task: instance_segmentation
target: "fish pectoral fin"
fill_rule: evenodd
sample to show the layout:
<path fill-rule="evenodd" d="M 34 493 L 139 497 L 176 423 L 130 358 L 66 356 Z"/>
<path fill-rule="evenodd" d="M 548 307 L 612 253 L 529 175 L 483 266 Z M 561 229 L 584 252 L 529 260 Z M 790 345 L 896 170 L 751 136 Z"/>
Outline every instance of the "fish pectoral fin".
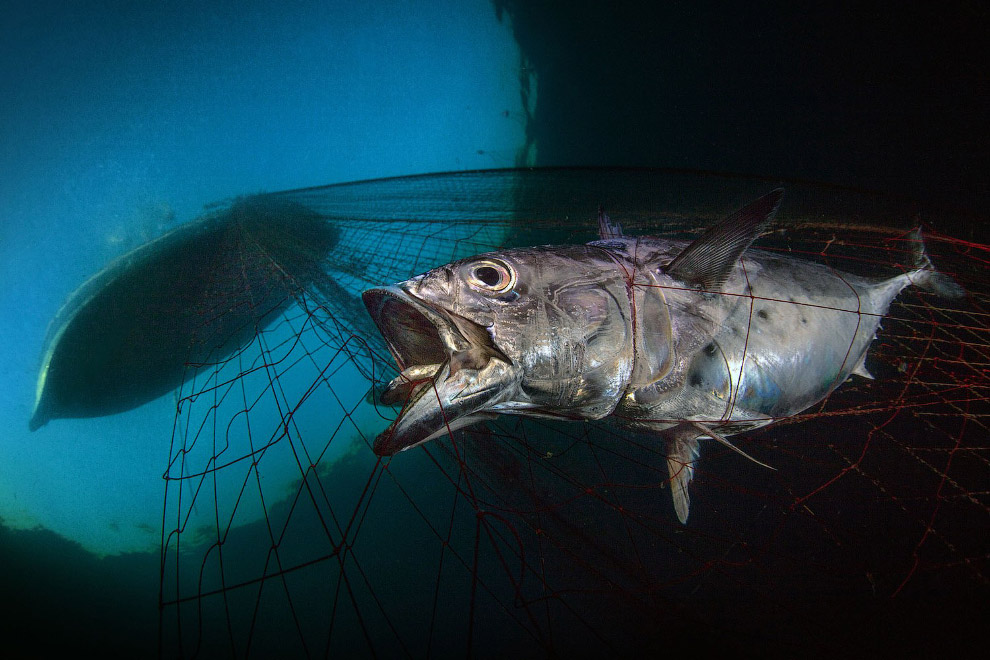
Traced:
<path fill-rule="evenodd" d="M 681 524 L 686 524 L 689 515 L 690 499 L 688 488 L 693 478 L 694 472 L 694 463 L 699 455 L 699 444 L 697 440 L 698 433 L 688 425 L 682 424 L 667 432 L 666 460 L 673 501 L 675 512 Z"/>
<path fill-rule="evenodd" d="M 771 222 L 783 197 L 783 189 L 779 188 L 760 198 L 709 228 L 705 233 L 686 248 L 664 269 L 667 274 L 683 282 L 700 286 L 707 291 L 718 291 L 728 278 L 740 256 Z"/>
<path fill-rule="evenodd" d="M 708 426 L 700 422 L 695 421 L 690 423 L 700 431 L 700 435 L 708 436 L 717 441 L 721 444 L 760 466 L 773 470 L 775 470 L 775 468 L 756 459 L 734 445 L 720 434 L 716 432 Z"/>

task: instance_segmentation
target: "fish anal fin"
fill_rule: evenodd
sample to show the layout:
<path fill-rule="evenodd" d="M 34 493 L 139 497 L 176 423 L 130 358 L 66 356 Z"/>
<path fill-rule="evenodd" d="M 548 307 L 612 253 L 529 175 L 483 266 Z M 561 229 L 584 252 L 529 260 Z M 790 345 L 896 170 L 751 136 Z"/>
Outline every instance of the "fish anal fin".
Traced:
<path fill-rule="evenodd" d="M 724 284 L 740 256 L 771 222 L 778 209 L 784 192 L 781 187 L 758 199 L 711 227 L 700 237 L 683 250 L 664 270 L 667 274 L 683 282 L 701 287 L 707 291 L 717 291 Z"/>
<path fill-rule="evenodd" d="M 874 380 L 874 377 L 868 370 L 865 364 L 865 355 L 864 358 L 851 373 L 870 380 Z"/>

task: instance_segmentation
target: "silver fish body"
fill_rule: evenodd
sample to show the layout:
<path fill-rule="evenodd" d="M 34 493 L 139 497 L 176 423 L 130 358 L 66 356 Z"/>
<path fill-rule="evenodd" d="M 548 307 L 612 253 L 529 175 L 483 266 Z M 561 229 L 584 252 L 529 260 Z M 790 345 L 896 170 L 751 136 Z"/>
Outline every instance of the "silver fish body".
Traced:
<path fill-rule="evenodd" d="M 631 424 L 661 431 L 685 420 L 703 420 L 733 433 L 760 426 L 777 418 L 791 416 L 821 400 L 856 371 L 866 374 L 862 364 L 869 346 L 894 297 L 912 281 L 909 273 L 878 281 L 838 272 L 820 264 L 752 249 L 738 263 L 718 294 L 709 296 L 661 274 L 661 269 L 685 244 L 651 239 L 623 239 L 603 242 L 623 268 L 638 273 L 629 293 L 638 301 L 631 321 L 639 330 L 634 377 L 614 413 Z"/>
<path fill-rule="evenodd" d="M 402 371 L 386 388 L 383 401 L 405 405 L 393 424 L 376 439 L 375 452 L 388 455 L 499 413 L 581 420 L 611 419 L 624 426 L 658 433 L 664 437 L 676 513 L 686 523 L 689 506 L 688 488 L 701 437 L 728 443 L 724 438 L 798 413 L 817 403 L 854 373 L 869 377 L 862 362 L 889 305 L 904 287 L 917 283 L 953 296 L 962 294 L 955 283 L 933 270 L 918 242 L 917 268 L 881 281 L 841 273 L 813 262 L 747 248 L 774 216 L 783 191 L 775 191 L 724 220 L 694 242 L 627 237 L 603 215 L 600 219 L 601 240 L 586 244 L 504 250 L 451 263 L 394 286 L 364 292 L 364 301 Z"/>

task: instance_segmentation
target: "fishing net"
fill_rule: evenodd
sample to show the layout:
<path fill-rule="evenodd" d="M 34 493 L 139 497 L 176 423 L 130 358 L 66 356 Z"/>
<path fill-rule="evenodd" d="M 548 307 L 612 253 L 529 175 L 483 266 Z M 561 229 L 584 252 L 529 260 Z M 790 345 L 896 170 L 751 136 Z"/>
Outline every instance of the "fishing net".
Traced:
<path fill-rule="evenodd" d="M 558 169 L 475 172 L 381 180 L 280 193 L 269 198 L 305 206 L 334 227 L 337 239 L 321 275 L 296 283 L 274 257 L 248 240 L 213 274 L 223 295 L 203 306 L 205 316 L 263 299 L 272 310 L 237 351 L 192 360 L 177 399 L 165 484 L 161 553 L 160 650 L 166 656 L 340 655 L 401 657 L 620 656 L 636 651 L 751 650 L 806 655 L 964 650 L 977 637 L 988 603 L 990 303 L 986 274 L 990 248 L 947 228 L 954 219 L 869 193 L 793 183 L 772 230 L 757 243 L 765 249 L 824 263 L 839 272 L 886 277 L 912 267 L 912 227 L 921 221 L 931 261 L 968 291 L 962 300 L 945 300 L 913 286 L 897 297 L 866 359 L 874 381 L 854 377 L 810 410 L 734 439 L 741 448 L 776 468 L 770 471 L 713 442 L 704 445 L 691 488 L 691 520 L 680 525 L 671 506 L 664 448 L 657 438 L 602 423 L 562 422 L 502 416 L 385 459 L 375 456 L 370 445 L 398 411 L 376 402 L 376 394 L 397 372 L 359 300 L 362 289 L 403 280 L 454 259 L 506 247 L 594 241 L 599 203 L 631 234 L 690 238 L 777 182 L 671 171 Z M 241 278 L 244 261 L 262 265 L 274 283 L 258 296 L 258 277 Z M 273 306 L 272 290 L 287 298 Z"/>

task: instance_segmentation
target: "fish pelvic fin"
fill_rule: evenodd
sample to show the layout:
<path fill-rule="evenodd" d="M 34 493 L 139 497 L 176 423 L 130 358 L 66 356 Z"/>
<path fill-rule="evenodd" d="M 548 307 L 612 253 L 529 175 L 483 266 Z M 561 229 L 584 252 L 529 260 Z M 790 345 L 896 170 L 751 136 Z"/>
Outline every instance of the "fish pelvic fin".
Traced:
<path fill-rule="evenodd" d="M 698 442 L 693 440 L 674 443 L 672 447 L 668 447 L 668 453 L 666 460 L 670 482 L 674 508 L 677 517 L 681 524 L 686 524 L 688 519 L 690 506 L 690 496 L 687 488 L 693 479 L 694 469 L 692 461 L 696 459 Z"/>
<path fill-rule="evenodd" d="M 690 424 L 680 424 L 666 433 L 666 461 L 674 508 L 677 517 L 681 524 L 686 524 L 688 519 L 690 506 L 690 497 L 688 489 L 694 475 L 694 464 L 699 456 L 699 443 L 697 439 L 698 433 Z"/>
<path fill-rule="evenodd" d="M 734 445 L 724 437 L 716 432 L 708 426 L 700 422 L 692 422 L 692 425 L 698 429 L 702 435 L 710 437 L 730 449 L 756 464 L 775 471 L 775 468 L 756 459 Z"/>
<path fill-rule="evenodd" d="M 965 297 L 966 293 L 965 289 L 949 276 L 936 270 L 926 250 L 920 225 L 904 237 L 913 245 L 914 272 L 907 275 L 911 284 L 945 299 L 957 299 Z"/>
<path fill-rule="evenodd" d="M 685 421 L 665 432 L 666 440 L 666 461 L 675 512 L 680 522 L 686 525 L 689 514 L 690 500 L 688 489 L 694 475 L 694 466 L 700 454 L 699 438 L 709 437 L 738 453 L 749 460 L 763 467 L 773 470 L 776 469 L 754 458 L 738 448 L 706 424 L 696 421 Z"/>

